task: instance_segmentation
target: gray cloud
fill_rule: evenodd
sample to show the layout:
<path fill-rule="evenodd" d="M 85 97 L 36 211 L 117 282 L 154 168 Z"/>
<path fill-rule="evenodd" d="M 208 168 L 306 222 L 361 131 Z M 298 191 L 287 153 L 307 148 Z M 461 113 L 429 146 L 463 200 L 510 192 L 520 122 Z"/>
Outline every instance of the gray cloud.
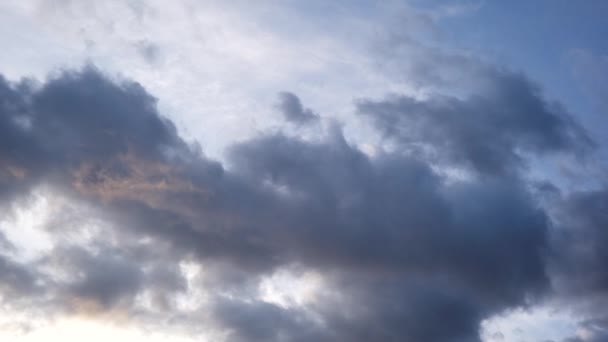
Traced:
<path fill-rule="evenodd" d="M 559 218 L 561 224 L 559 234 L 555 234 L 556 250 L 563 259 L 558 263 L 559 271 L 566 275 L 562 279 L 573 294 L 594 292 L 602 294 L 608 293 L 608 271 L 603 266 L 608 257 L 608 252 L 604 247 L 608 242 L 608 232 L 605 228 L 608 224 L 608 190 L 592 191 L 575 193 L 568 196 L 560 203 Z"/>
<path fill-rule="evenodd" d="M 565 111 L 559 104 L 547 102 L 541 95 L 539 89 L 522 75 L 498 70 L 491 70 L 487 76 L 490 81 L 482 93 L 472 95 L 464 100 L 451 97 L 434 96 L 427 100 L 418 100 L 408 97 L 398 96 L 382 101 L 373 101 L 365 100 L 358 103 L 358 112 L 371 118 L 377 128 L 387 136 L 396 140 L 405 148 L 417 150 L 429 156 L 461 166 L 469 167 L 482 173 L 502 175 L 517 172 L 525 163 L 525 153 L 540 154 L 568 151 L 581 153 L 593 146 L 592 142 L 578 125 L 574 123 Z"/>
<path fill-rule="evenodd" d="M 586 331 L 589 338 L 584 341 L 608 341 L 608 317 L 605 308 L 608 303 L 608 272 L 605 266 L 608 256 L 606 249 L 608 238 L 608 189 L 603 189 L 577 192 L 558 198 L 554 208 L 557 218 L 556 233 L 552 236 L 553 256 L 550 267 L 556 290 L 562 300 L 575 310 L 583 318 L 580 329 Z M 579 341 L 581 338 L 573 338 L 572 341 Z"/>
<path fill-rule="evenodd" d="M 290 122 L 295 123 L 300 125 L 305 124 L 319 120 L 319 116 L 311 110 L 307 108 L 304 108 L 299 98 L 295 94 L 288 92 L 280 92 L 279 95 L 279 99 L 280 101 L 278 106 L 285 119 Z"/>
<path fill-rule="evenodd" d="M 11 260 L 5 257 L 0 257 L 0 279 L 2 280 L 2 284 L 0 287 L 0 293 L 11 296 L 18 295 L 31 295 L 37 291 L 36 276 L 28 270 L 27 266 Z"/>
<path fill-rule="evenodd" d="M 102 255 L 96 256 L 90 254 L 84 251 L 76 249 L 65 251 L 60 257 L 70 264 L 66 268 L 71 270 L 76 274 L 80 273 L 78 277 L 72 283 L 68 289 L 74 297 L 79 298 L 90 299 L 105 309 L 112 307 L 119 301 L 126 298 L 132 300 L 139 289 L 142 285 L 143 279 L 143 271 L 139 269 L 138 265 L 134 264 L 129 260 L 125 260 L 115 255 L 110 250 Z"/>
<path fill-rule="evenodd" d="M 182 141 L 172 123 L 158 114 L 154 99 L 137 83 L 110 80 L 92 67 L 63 73 L 41 85 L 30 83 L 1 83 L 0 150 L 0 184 L 8 185 L 2 196 L 8 201 L 40 184 L 50 184 L 76 199 L 98 208 L 102 219 L 111 223 L 91 246 L 57 245 L 49 257 L 33 268 L 33 279 L 19 275 L 20 282 L 35 284 L 45 264 L 76 275 L 74 279 L 46 283 L 37 297 L 67 311 L 83 299 L 94 302 L 98 311 L 119 309 L 152 320 L 159 313 L 136 307 L 135 298 L 151 291 L 162 297 L 158 306 L 171 318 L 188 316 L 170 303 L 172 297 L 188 288 L 181 273 L 173 270 L 180 261 L 189 260 L 206 266 L 206 280 L 197 283 L 210 297 L 210 319 L 234 341 L 479 341 L 479 322 L 506 309 L 531 305 L 548 293 L 550 283 L 545 262 L 553 245 L 551 222 L 520 173 L 525 155 L 539 156 L 549 152 L 571 153 L 592 144 L 566 113 L 546 103 L 531 84 L 519 75 L 499 73 L 491 91 L 465 100 L 441 97 L 422 102 L 402 97 L 382 102 L 362 101 L 358 110 L 371 117 L 379 129 L 404 145 L 421 143 L 433 148 L 439 159 L 424 153 L 381 153 L 370 157 L 348 142 L 337 126 L 319 141 L 306 141 L 280 133 L 259 136 L 232 146 L 227 155 L 230 168 L 204 157 L 198 148 Z M 255 297 L 260 280 L 274 271 L 295 266 L 323 274 L 329 295 L 307 308 L 284 308 Z M 282 95 L 285 119 L 299 123 L 318 119 L 294 94 Z M 450 182 L 432 167 L 438 160 L 474 168 L 482 176 Z M 567 253 L 559 264 L 578 263 L 576 253 Z M 0 275 L 10 280 L 20 274 L 8 266 Z"/>

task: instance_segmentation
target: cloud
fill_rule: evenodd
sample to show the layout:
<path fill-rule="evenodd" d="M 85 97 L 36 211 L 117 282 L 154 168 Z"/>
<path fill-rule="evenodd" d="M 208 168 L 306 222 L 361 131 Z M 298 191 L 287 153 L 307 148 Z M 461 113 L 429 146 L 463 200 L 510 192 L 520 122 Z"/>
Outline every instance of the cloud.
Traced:
<path fill-rule="evenodd" d="M 554 210 L 558 224 L 552 242 L 554 256 L 549 268 L 560 299 L 573 309 L 581 318 L 579 325 L 582 335 L 571 340 L 576 341 L 605 341 L 608 337 L 608 317 L 605 311 L 605 306 L 608 302 L 608 273 L 605 268 L 605 262 L 608 257 L 605 247 L 608 242 L 608 233 L 606 229 L 608 225 L 608 189 L 602 188 L 594 190 L 576 192 L 557 198 Z"/>
<path fill-rule="evenodd" d="M 319 120 L 319 116 L 313 112 L 309 109 L 303 107 L 300 100 L 297 96 L 292 93 L 288 92 L 280 92 L 279 95 L 280 102 L 278 107 L 286 120 L 293 123 L 299 124 L 299 125 L 308 123 Z"/>
<path fill-rule="evenodd" d="M 444 163 L 470 168 L 483 174 L 505 175 L 517 173 L 525 165 L 525 153 L 540 155 L 557 152 L 569 152 L 580 153 L 593 147 L 593 143 L 581 127 L 576 124 L 559 104 L 547 102 L 542 96 L 538 87 L 526 79 L 523 75 L 497 70 L 492 70 L 486 75 L 491 80 L 485 90 L 464 99 L 442 96 L 432 96 L 424 101 L 404 96 L 397 96 L 379 101 L 362 100 L 358 104 L 358 109 L 361 114 L 371 118 L 376 127 L 388 137 L 398 142 L 403 149 L 413 150 Z"/>
<path fill-rule="evenodd" d="M 43 185 L 97 209 L 96 216 L 105 224 L 91 233 L 89 240 L 64 239 L 55 244 L 48 256 L 29 265 L 31 277 L 8 264 L 1 276 L 42 287 L 30 300 L 44 303 L 51 313 L 71 314 L 112 313 L 138 322 L 185 326 L 193 331 L 201 324 L 222 333 L 228 341 L 371 341 L 480 341 L 479 327 L 482 320 L 511 308 L 531 306 L 548 293 L 551 284 L 546 266 L 553 225 L 520 173 L 525 155 L 540 156 L 548 152 L 571 153 L 592 144 L 567 114 L 543 101 L 536 88 L 519 75 L 506 72 L 495 76 L 492 90 L 464 100 L 440 97 L 422 101 L 402 97 L 381 102 L 361 101 L 358 110 L 370 117 L 377 127 L 404 146 L 411 143 L 427 144 L 440 157 L 401 150 L 369 156 L 348 141 L 337 124 L 318 140 L 306 140 L 279 132 L 263 134 L 230 146 L 225 165 L 205 157 L 198 146 L 184 142 L 172 123 L 157 112 L 156 101 L 138 83 L 111 79 L 93 67 L 63 72 L 41 84 L 31 81 L 14 84 L 2 81 L 0 128 L 0 184 L 9 185 L 2 194 L 5 201 Z M 293 268 L 317 272 L 324 281 L 315 301 L 289 308 L 262 299 L 259 285 L 275 272 Z M 321 120 L 292 94 L 284 93 L 282 107 L 287 121 Z M 437 161 L 474 168 L 480 176 L 459 180 L 449 179 L 434 166 Z M 187 261 L 203 269 L 196 280 L 180 268 Z M 184 296 L 194 305 L 192 309 L 178 300 Z M 79 216 L 72 223 L 78 228 Z"/>
<path fill-rule="evenodd" d="M 0 257 L 0 279 L 2 279 L 2 286 L 0 286 L 0 292 L 6 295 L 30 295 L 36 291 L 36 280 L 35 275 L 28 271 L 27 266 L 13 261 L 5 257 Z"/>
<path fill-rule="evenodd" d="M 561 201 L 558 219 L 560 223 L 560 231 L 555 236 L 556 249 L 564 259 L 559 265 L 560 269 L 566 276 L 562 279 L 573 294 L 580 293 L 588 294 L 592 292 L 602 293 L 608 291 L 608 274 L 602 266 L 604 261 L 608 256 L 603 247 L 608 241 L 608 233 L 604 228 L 608 223 L 608 215 L 606 210 L 608 206 L 608 192 L 605 188 L 604 189 L 585 192 L 579 192 L 568 195 Z"/>

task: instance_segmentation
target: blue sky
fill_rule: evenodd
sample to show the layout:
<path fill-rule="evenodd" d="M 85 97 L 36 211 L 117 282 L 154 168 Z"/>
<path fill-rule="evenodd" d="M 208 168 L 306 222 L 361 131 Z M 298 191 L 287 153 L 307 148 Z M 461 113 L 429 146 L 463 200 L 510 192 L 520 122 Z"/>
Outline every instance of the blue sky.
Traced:
<path fill-rule="evenodd" d="M 593 130 L 605 121 L 605 104 L 601 106 L 602 81 L 607 79 L 605 57 L 608 52 L 608 47 L 605 41 L 608 29 L 604 19 L 608 10 L 608 4 L 603 1 L 559 1 L 479 1 L 477 9 L 457 18 L 439 23 L 446 35 L 446 41 L 453 42 L 459 47 L 469 49 L 494 62 L 515 69 L 523 71 L 542 85 L 545 90 L 551 97 L 564 103 L 574 112 L 581 116 L 589 128 Z M 598 138 L 602 139 L 601 130 L 597 130 Z"/>

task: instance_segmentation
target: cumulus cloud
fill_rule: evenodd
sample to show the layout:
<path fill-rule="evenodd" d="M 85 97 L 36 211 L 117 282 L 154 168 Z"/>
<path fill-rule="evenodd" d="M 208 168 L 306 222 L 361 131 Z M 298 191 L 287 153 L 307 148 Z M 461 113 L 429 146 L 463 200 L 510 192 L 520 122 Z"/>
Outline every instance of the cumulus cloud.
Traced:
<path fill-rule="evenodd" d="M 568 272 L 568 262 L 587 266 L 574 269 L 583 289 L 596 288 L 602 250 L 584 256 L 566 240 L 554 241 L 552 222 L 523 175 L 524 156 L 540 157 L 546 153 L 574 153 L 593 144 L 562 108 L 547 103 L 536 88 L 520 75 L 504 72 L 494 75 L 493 89 L 464 100 L 447 97 L 418 100 L 402 97 L 381 101 L 363 100 L 357 109 L 404 148 L 369 156 L 349 141 L 335 124 L 319 140 L 305 140 L 282 132 L 266 133 L 230 146 L 226 165 L 205 157 L 198 146 L 185 142 L 172 123 L 158 113 L 155 99 L 135 82 L 111 79 L 92 67 L 58 74 L 41 84 L 27 80 L 16 84 L 0 81 L 0 181 L 4 203 L 43 186 L 95 208 L 99 219 L 106 223 L 85 242 L 63 238 L 46 256 L 25 266 L 8 260 L 0 262 L 0 276 L 11 290 L 27 289 L 20 299 L 44 304 L 52 314 L 120 314 L 138 322 L 185 326 L 194 331 L 202 325 L 214 329 L 227 341 L 480 341 L 480 323 L 486 318 L 512 308 L 530 306 L 551 292 L 551 279 L 545 261 L 554 259 L 560 272 Z M 265 300 L 259 293 L 263 280 L 279 270 L 301 269 L 318 273 L 324 283 L 309 303 L 289 307 Z M 587 230 L 601 246 L 602 204 L 592 197 L 592 205 L 567 205 L 582 216 L 578 230 Z M 321 120 L 292 93 L 281 94 L 281 108 L 286 120 L 300 124 Z M 437 160 L 450 167 L 474 168 L 478 176 L 455 180 L 436 170 Z M 184 262 L 200 266 L 202 270 L 196 277 L 183 270 Z M 431 154 L 411 150 L 410 145 L 433 150 Z M 564 253 L 555 258 L 552 249 L 557 244 Z M 191 295 L 189 305 L 179 302 Z M 78 226 L 78 216 L 71 222 Z"/>
<path fill-rule="evenodd" d="M 492 69 L 487 76 L 491 79 L 490 84 L 482 91 L 463 99 L 446 96 L 432 96 L 424 101 L 404 96 L 395 96 L 382 101 L 363 100 L 358 103 L 358 109 L 361 114 L 370 117 L 377 128 L 388 137 L 394 139 L 404 148 L 413 150 L 439 160 L 471 168 L 483 174 L 503 175 L 516 173 L 524 164 L 524 154 L 540 155 L 553 152 L 564 152 L 583 153 L 594 145 L 591 140 L 558 103 L 550 103 L 543 98 L 538 87 L 519 74 Z"/>
<path fill-rule="evenodd" d="M 605 263 L 608 256 L 605 248 L 608 237 L 606 230 L 608 226 L 608 189 L 604 188 L 598 190 L 580 191 L 559 197 L 554 204 L 557 225 L 552 240 L 554 256 L 549 266 L 555 286 L 561 300 L 574 309 L 581 318 L 580 326 L 581 336 L 572 339 L 572 341 L 605 341 L 608 337 L 608 317 L 605 308 L 608 298 L 608 274 L 605 268 Z"/>

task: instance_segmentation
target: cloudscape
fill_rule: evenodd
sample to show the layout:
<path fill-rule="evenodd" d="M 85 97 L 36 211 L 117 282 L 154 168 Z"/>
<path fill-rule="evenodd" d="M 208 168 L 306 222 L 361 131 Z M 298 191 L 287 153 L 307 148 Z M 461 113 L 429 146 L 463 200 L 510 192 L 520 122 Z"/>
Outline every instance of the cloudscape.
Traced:
<path fill-rule="evenodd" d="M 10 1 L 0 3 L 0 243 L 0 340 L 5 341 L 239 341 L 596 342 L 608 341 L 608 53 L 608 2 L 552 0 L 518 1 L 434 0 L 348 1 L 240 0 Z"/>

